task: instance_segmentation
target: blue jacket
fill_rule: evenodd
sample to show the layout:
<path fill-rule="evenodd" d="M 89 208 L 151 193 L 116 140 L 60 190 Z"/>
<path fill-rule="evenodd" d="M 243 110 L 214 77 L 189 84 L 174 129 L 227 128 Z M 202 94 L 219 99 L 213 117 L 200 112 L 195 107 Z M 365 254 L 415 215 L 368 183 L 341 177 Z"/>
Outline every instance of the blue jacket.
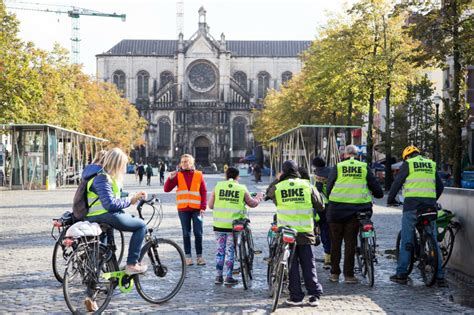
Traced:
<path fill-rule="evenodd" d="M 90 190 L 98 195 L 101 202 L 104 208 L 110 212 L 116 212 L 121 210 L 130 206 L 131 202 L 130 198 L 115 198 L 113 193 L 111 184 L 109 183 L 105 174 L 97 174 L 102 171 L 102 167 L 94 164 L 90 164 L 85 167 L 82 174 L 82 180 L 89 180 L 93 177 L 96 176 L 91 186 Z"/>

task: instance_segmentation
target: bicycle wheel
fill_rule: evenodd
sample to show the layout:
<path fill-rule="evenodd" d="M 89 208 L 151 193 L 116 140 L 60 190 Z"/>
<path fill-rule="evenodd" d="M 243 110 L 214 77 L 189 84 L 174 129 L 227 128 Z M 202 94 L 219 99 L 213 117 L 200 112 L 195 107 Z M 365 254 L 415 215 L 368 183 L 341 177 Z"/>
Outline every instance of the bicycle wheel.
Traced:
<path fill-rule="evenodd" d="M 439 242 L 439 246 L 442 256 L 442 268 L 444 268 L 447 264 L 449 260 L 453 250 L 454 241 L 455 239 L 455 235 L 453 229 L 449 226 L 447 226 L 443 240 Z"/>
<path fill-rule="evenodd" d="M 86 313 L 93 310 L 87 304 L 95 301 L 97 308 L 94 312 L 102 313 L 108 305 L 112 297 L 115 285 L 114 280 L 107 280 L 101 277 L 103 273 L 118 270 L 118 267 L 110 256 L 110 251 L 101 246 L 92 245 L 90 246 L 82 246 L 77 249 L 70 258 L 67 265 L 64 276 L 63 292 L 66 303 L 70 311 L 74 314 Z"/>
<path fill-rule="evenodd" d="M 114 239 L 116 248 L 115 255 L 117 259 L 117 263 L 120 265 L 122 261 L 124 253 L 125 245 L 125 243 L 123 231 L 114 229 Z M 118 233 L 118 238 L 117 236 Z"/>
<path fill-rule="evenodd" d="M 407 270 L 407 275 L 411 274 L 411 273 L 413 269 L 414 263 L 416 259 L 415 258 L 415 253 L 414 249 L 415 247 L 416 249 L 417 237 L 416 232 L 415 230 L 414 237 L 414 244 L 415 242 L 414 248 L 413 248 L 411 249 L 410 260 Z M 401 242 L 401 230 L 398 234 L 396 244 L 396 257 L 398 263 L 400 250 Z"/>
<path fill-rule="evenodd" d="M 370 287 L 374 287 L 374 262 L 375 246 L 373 237 L 369 237 L 364 239 L 364 247 L 363 245 L 364 251 L 365 270 L 365 274 L 367 277 L 368 283 Z"/>
<path fill-rule="evenodd" d="M 53 251 L 52 258 L 52 265 L 53 273 L 58 282 L 63 283 L 63 278 L 69 257 L 71 256 L 74 251 L 72 246 L 67 247 L 62 244 L 63 237 L 59 237 L 55 244 Z"/>
<path fill-rule="evenodd" d="M 282 291 L 284 279 L 285 277 L 285 266 L 282 261 L 281 261 L 283 257 L 281 257 L 278 261 L 277 263 L 275 276 L 275 280 L 273 284 L 274 288 L 272 305 L 272 309 L 271 312 L 273 312 L 277 309 L 280 296 Z"/>
<path fill-rule="evenodd" d="M 423 281 L 428 287 L 433 285 L 435 281 L 438 268 L 438 253 L 437 244 L 433 236 L 424 232 L 421 238 L 420 247 L 421 245 L 420 260 L 420 270 L 422 275 Z"/>
<path fill-rule="evenodd" d="M 250 283 L 249 266 L 248 255 L 246 239 L 244 233 L 241 233 L 238 240 L 238 245 L 239 249 L 238 250 L 240 266 L 243 285 L 244 289 L 246 290 L 250 287 Z"/>
<path fill-rule="evenodd" d="M 251 230 L 249 229 L 248 228 L 246 235 L 246 244 L 248 256 L 248 265 L 249 277 L 252 281 L 253 279 L 253 265 L 255 253 L 254 250 L 254 244 Z"/>
<path fill-rule="evenodd" d="M 360 245 L 356 247 L 355 258 L 356 258 L 357 266 L 354 271 L 363 275 L 363 262 L 361 246 Z"/>
<path fill-rule="evenodd" d="M 150 303 L 157 304 L 165 302 L 174 297 L 180 290 L 184 282 L 186 272 L 185 257 L 183 250 L 174 241 L 159 238 L 148 242 L 143 246 L 139 262 L 148 265 L 148 271 L 135 277 L 136 283 L 136 288 L 141 297 Z"/>

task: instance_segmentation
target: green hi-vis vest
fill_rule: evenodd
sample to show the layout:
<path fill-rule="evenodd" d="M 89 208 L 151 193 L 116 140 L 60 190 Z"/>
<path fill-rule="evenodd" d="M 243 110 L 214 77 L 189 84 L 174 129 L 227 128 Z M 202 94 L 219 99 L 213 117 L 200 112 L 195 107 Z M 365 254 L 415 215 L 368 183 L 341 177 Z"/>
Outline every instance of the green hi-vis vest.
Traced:
<path fill-rule="evenodd" d="M 104 209 L 100 200 L 97 194 L 90 190 L 92 184 L 95 177 L 88 181 L 87 186 L 87 201 L 90 208 L 88 213 L 86 216 L 88 217 L 100 215 L 108 212 L 108 210 Z M 106 174 L 107 178 L 109 182 L 112 186 L 112 191 L 115 198 L 120 198 L 121 196 L 120 188 L 117 183 L 113 178 Z"/>
<path fill-rule="evenodd" d="M 409 174 L 405 181 L 403 188 L 403 193 L 404 197 L 415 197 L 432 198 L 436 198 L 436 179 L 435 175 L 436 171 L 436 163 L 429 159 L 425 158 L 421 156 L 416 157 L 406 160 L 409 167 Z"/>
<path fill-rule="evenodd" d="M 229 179 L 230 180 L 218 182 L 215 187 L 214 190 L 215 197 L 213 215 L 213 227 L 219 228 L 232 229 L 232 221 L 243 218 L 246 207 L 244 199 L 247 190 L 246 186 Z"/>
<path fill-rule="evenodd" d="M 367 164 L 363 162 L 351 158 L 337 164 L 337 179 L 329 196 L 329 200 L 334 202 L 354 204 L 359 204 L 368 203 L 372 201 L 367 184 Z"/>
<path fill-rule="evenodd" d="M 275 190 L 277 214 L 277 226 L 289 226 L 295 229 L 299 232 L 313 232 L 314 224 L 313 207 L 311 199 L 311 186 L 309 181 L 300 179 L 289 179 L 278 183 Z"/>

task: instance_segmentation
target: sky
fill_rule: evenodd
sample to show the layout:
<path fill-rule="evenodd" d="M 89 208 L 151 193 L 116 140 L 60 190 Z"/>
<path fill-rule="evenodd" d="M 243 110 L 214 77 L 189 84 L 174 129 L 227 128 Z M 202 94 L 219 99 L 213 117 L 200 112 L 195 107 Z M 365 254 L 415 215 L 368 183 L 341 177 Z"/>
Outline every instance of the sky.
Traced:
<path fill-rule="evenodd" d="M 223 32 L 228 40 L 313 40 L 318 30 L 332 15 L 342 13 L 354 0 L 199 0 L 184 0 L 184 39 L 189 38 L 197 29 L 199 8 L 203 5 L 207 12 L 207 22 L 210 27 L 210 34 L 218 40 Z M 123 39 L 177 39 L 176 18 L 176 0 L 139 0 L 135 1 L 113 0 L 5 0 L 7 7 L 26 2 L 33 3 L 32 7 L 54 9 L 57 5 L 61 5 L 60 9 L 67 10 L 67 6 L 74 6 L 107 13 L 127 14 L 125 23 L 118 18 L 80 16 L 80 60 L 84 65 L 84 72 L 95 76 L 96 68 L 96 60 L 95 55 L 107 51 Z M 51 50 L 55 42 L 70 50 L 71 45 L 71 20 L 67 15 L 48 12 L 8 10 L 15 13 L 20 22 L 20 39 L 34 42 L 37 47 L 44 49 Z"/>

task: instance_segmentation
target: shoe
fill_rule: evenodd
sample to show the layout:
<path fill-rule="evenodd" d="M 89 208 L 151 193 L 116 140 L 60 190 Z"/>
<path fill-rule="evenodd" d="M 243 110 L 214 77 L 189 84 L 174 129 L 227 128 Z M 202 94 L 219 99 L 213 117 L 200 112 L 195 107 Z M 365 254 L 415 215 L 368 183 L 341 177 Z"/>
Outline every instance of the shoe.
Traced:
<path fill-rule="evenodd" d="M 235 279 L 231 277 L 227 277 L 224 282 L 225 285 L 234 285 L 238 284 L 238 280 Z"/>
<path fill-rule="evenodd" d="M 285 301 L 285 304 L 292 306 L 301 306 L 303 305 L 303 301 L 299 300 L 301 301 L 298 301 L 294 300 L 290 298 Z"/>
<path fill-rule="evenodd" d="M 436 279 L 437 286 L 441 288 L 447 288 L 449 287 L 447 281 L 443 278 L 438 278 L 440 279 Z"/>
<path fill-rule="evenodd" d="M 354 276 L 345 276 L 344 283 L 349 284 L 357 284 L 359 282 L 357 278 Z"/>
<path fill-rule="evenodd" d="M 94 312 L 98 310 L 98 306 L 96 302 L 89 297 L 87 297 L 84 301 L 84 303 L 88 312 Z"/>
<path fill-rule="evenodd" d="M 390 281 L 395 282 L 401 284 L 407 284 L 408 280 L 408 277 L 404 275 L 400 275 L 397 274 L 390 276 Z"/>
<path fill-rule="evenodd" d="M 329 277 L 329 281 L 332 282 L 339 282 L 339 275 L 335 274 L 333 274 L 331 273 Z"/>
<path fill-rule="evenodd" d="M 206 263 L 203 257 L 197 257 L 197 265 L 201 266 L 206 265 Z"/>
<path fill-rule="evenodd" d="M 323 268 L 326 269 L 326 270 L 331 268 L 331 255 L 329 254 L 325 254 L 324 257 L 324 261 Z"/>
<path fill-rule="evenodd" d="M 185 261 L 187 266 L 192 266 L 194 264 L 192 260 L 192 258 L 186 258 Z"/>
<path fill-rule="evenodd" d="M 307 303 L 311 306 L 319 306 L 319 297 L 315 296 L 310 296 L 308 299 Z"/>
<path fill-rule="evenodd" d="M 126 265 L 125 270 L 125 272 L 127 275 L 142 274 L 146 272 L 148 267 L 147 265 L 143 265 L 138 263 L 134 265 Z"/>
<path fill-rule="evenodd" d="M 240 267 L 236 267 L 238 268 L 234 268 L 232 273 L 235 274 L 240 274 Z"/>
<path fill-rule="evenodd" d="M 223 282 L 223 276 L 216 276 L 215 281 L 214 283 L 217 284 L 223 284 L 224 280 Z"/>

